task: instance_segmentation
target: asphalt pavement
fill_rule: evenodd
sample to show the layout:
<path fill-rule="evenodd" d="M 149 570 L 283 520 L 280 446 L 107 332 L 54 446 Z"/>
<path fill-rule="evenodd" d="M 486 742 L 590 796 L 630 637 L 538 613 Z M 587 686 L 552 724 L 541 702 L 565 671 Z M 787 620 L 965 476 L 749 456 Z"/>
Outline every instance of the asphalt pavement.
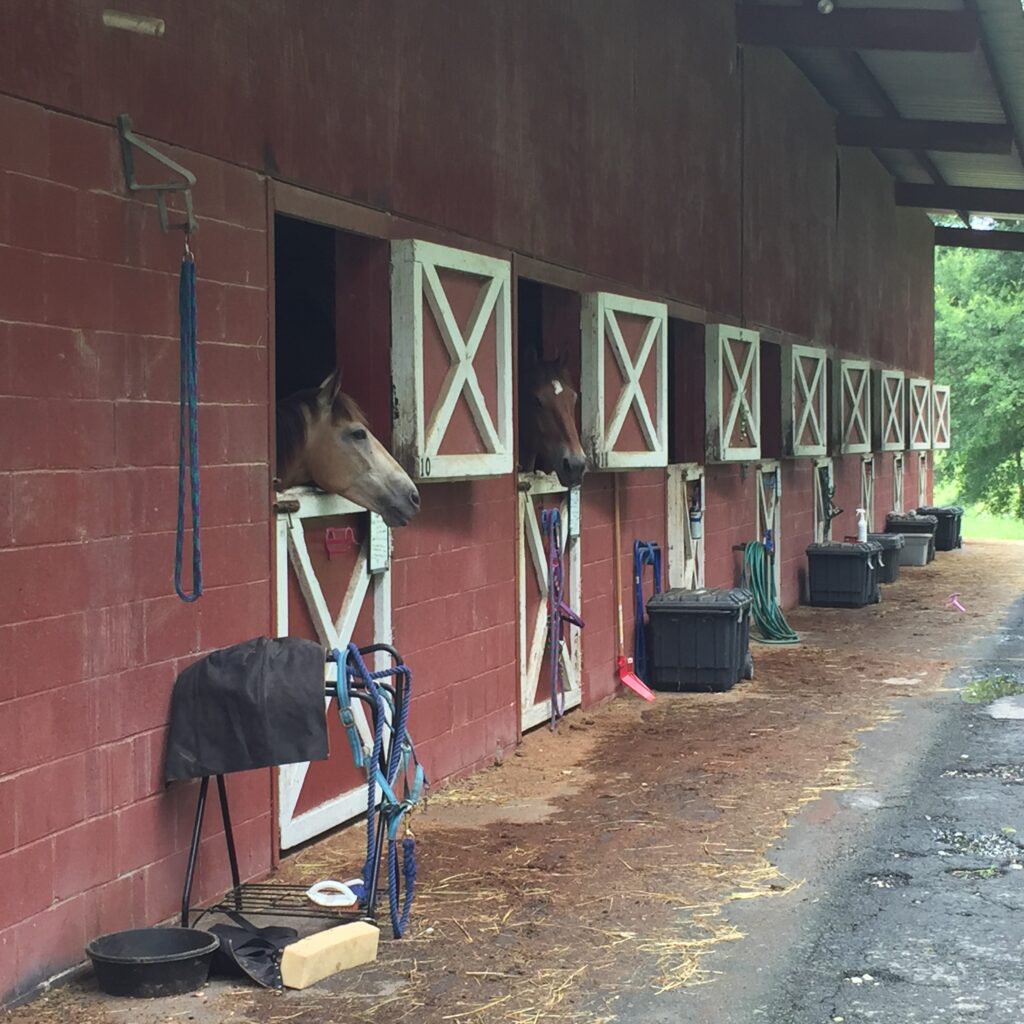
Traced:
<path fill-rule="evenodd" d="M 782 897 L 732 904 L 728 917 L 747 937 L 722 947 L 704 964 L 716 973 L 710 985 L 663 995 L 641 994 L 619 1002 L 620 1020 L 627 1024 L 865 1024 L 870 1021 L 891 1024 L 1024 1023 L 1024 718 L 992 717 L 992 705 L 964 703 L 958 689 L 974 680 L 1005 674 L 1024 680 L 1024 599 L 1010 609 L 1001 632 L 965 650 L 960 667 L 947 678 L 947 691 L 899 702 L 895 718 L 864 735 L 857 765 L 864 787 L 825 795 L 794 820 L 770 858 L 790 880 L 804 880 L 800 890 Z M 1024 698 L 1001 701 L 1002 714 L 1024 716 Z"/>

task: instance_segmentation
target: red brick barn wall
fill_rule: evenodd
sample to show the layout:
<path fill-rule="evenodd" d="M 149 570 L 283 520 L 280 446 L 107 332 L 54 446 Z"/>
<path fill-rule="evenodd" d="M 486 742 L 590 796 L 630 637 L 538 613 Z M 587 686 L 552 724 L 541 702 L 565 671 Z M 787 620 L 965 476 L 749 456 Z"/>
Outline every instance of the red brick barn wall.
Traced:
<path fill-rule="evenodd" d="M 380 210 L 404 234 L 446 234 L 569 269 L 602 287 L 693 304 L 708 319 L 743 323 L 931 375 L 931 241 L 926 217 L 892 208 L 890 180 L 867 153 L 836 151 L 831 116 L 813 90 L 781 56 L 751 51 L 737 59 L 732 2 L 699 5 L 578 0 L 555 4 L 381 3 L 335 6 L 151 0 L 146 12 L 168 20 L 160 41 L 104 30 L 101 0 L 50 0 L 2 8 L 0 38 L 18 40 L 19 59 L 0 62 L 0 93 L 3 98 L 0 137 L 17 140 L 0 161 L 0 579 L 16 581 L 0 595 L 0 660 L 12 667 L 0 684 L 0 809 L 16 826 L 0 840 L 0 997 L 78 959 L 85 937 L 135 919 L 150 922 L 173 912 L 191 792 L 159 793 L 159 751 L 168 691 L 177 670 L 200 652 L 271 628 L 266 205 L 261 173 Z M 395 540 L 395 635 L 417 670 L 416 731 L 436 780 L 485 762 L 517 733 L 514 481 L 424 485 L 424 514 Z M 202 420 L 208 596 L 186 609 L 171 594 L 176 403 L 175 277 L 181 238 L 160 236 L 154 209 L 123 197 L 112 118 L 124 109 L 150 137 L 183 147 L 182 161 L 198 174 Z M 593 474 L 583 486 L 586 700 L 613 693 L 614 617 L 610 477 Z M 708 582 L 721 585 L 737 580 L 735 545 L 755 535 L 753 468 L 708 467 Z M 635 538 L 664 541 L 665 474 L 653 471 L 623 476 L 623 547 L 627 635 L 632 625 L 629 568 Z M 246 872 L 267 866 L 273 847 L 269 773 L 234 781 Z M 784 600 L 796 600 L 801 548 L 810 540 L 808 467 L 784 468 Z M 913 501 L 915 467 L 908 454 L 907 497 Z"/>
<path fill-rule="evenodd" d="M 84 943 L 101 931 L 160 920 L 172 912 L 182 876 L 194 789 L 180 784 L 164 793 L 160 776 L 169 693 L 177 672 L 199 654 L 268 628 L 270 611 L 265 210 L 264 187 L 258 176 L 188 153 L 180 156 L 200 177 L 199 310 L 205 595 L 198 604 L 184 605 L 172 593 L 178 413 L 177 272 L 182 237 L 161 235 L 155 208 L 124 196 L 114 130 L 0 95 L 0 136 L 12 141 L 0 158 L 0 634 L 0 996 L 22 989 L 82 956 Z M 241 863 L 247 875 L 267 866 L 270 857 L 269 776 L 265 771 L 231 779 Z"/>
<path fill-rule="evenodd" d="M 492 762 L 515 746 L 519 734 L 517 645 L 518 631 L 516 573 L 517 492 L 512 477 L 468 483 L 427 483 L 420 486 L 422 511 L 413 525 L 395 533 L 393 604 L 395 643 L 415 672 L 411 726 L 419 755 L 435 783 Z"/>

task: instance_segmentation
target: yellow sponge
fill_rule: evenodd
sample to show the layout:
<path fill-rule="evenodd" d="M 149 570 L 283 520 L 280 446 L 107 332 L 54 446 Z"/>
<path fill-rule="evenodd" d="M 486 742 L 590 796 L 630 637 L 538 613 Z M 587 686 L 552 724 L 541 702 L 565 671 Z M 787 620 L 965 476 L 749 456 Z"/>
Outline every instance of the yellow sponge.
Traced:
<path fill-rule="evenodd" d="M 352 922 L 311 935 L 285 947 L 282 954 L 281 969 L 283 984 L 292 989 L 303 989 L 343 970 L 374 961 L 377 954 L 379 934 L 378 928 L 366 922 Z"/>

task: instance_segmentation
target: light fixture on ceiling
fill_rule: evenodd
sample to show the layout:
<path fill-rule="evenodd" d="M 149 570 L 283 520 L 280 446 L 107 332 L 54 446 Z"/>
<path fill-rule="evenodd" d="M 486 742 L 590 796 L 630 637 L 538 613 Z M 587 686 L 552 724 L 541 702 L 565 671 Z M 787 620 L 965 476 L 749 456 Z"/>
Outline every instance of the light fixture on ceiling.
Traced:
<path fill-rule="evenodd" d="M 835 5 L 833 0 L 818 0 L 817 5 L 817 9 L 819 13 L 825 15 L 830 14 L 833 12 Z"/>

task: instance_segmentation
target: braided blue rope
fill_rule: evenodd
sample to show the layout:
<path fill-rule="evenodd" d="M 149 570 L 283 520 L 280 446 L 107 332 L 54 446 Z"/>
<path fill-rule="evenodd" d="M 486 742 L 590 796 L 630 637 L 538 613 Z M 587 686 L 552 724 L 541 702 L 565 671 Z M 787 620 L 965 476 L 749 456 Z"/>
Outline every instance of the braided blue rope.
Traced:
<path fill-rule="evenodd" d="M 654 583 L 653 594 L 661 594 L 662 565 L 660 548 L 656 543 L 637 540 L 634 544 L 634 663 L 635 671 L 641 680 L 647 681 L 648 663 L 646 641 L 645 618 L 646 613 L 643 586 L 644 567 L 648 565 L 652 566 Z"/>
<path fill-rule="evenodd" d="M 196 295 L 196 267 L 190 254 L 182 260 L 179 287 L 180 348 L 178 498 L 174 574 L 174 586 L 180 600 L 191 603 L 197 600 L 203 593 L 200 537 L 200 490 L 198 436 L 197 337 Z M 186 495 L 186 461 L 188 465 L 188 481 L 191 497 L 192 560 L 192 592 L 185 591 L 182 582 Z"/>

